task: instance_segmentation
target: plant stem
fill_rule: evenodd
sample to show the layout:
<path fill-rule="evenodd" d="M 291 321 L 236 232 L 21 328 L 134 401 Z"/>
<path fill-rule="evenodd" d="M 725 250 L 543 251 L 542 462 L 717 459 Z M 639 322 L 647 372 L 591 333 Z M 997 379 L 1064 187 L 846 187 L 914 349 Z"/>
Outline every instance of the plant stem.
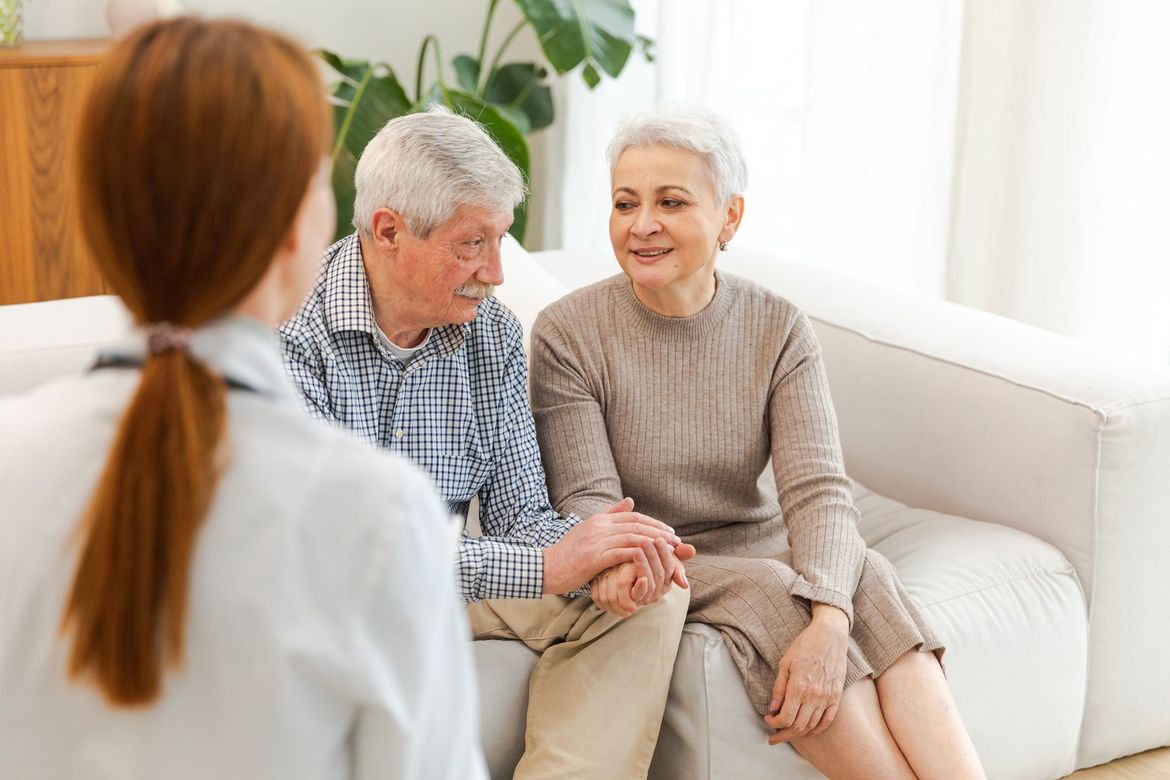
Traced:
<path fill-rule="evenodd" d="M 512 102 L 510 106 L 519 109 L 537 84 L 537 78 L 533 77 L 526 85 Z"/>
<path fill-rule="evenodd" d="M 443 75 L 442 61 L 438 39 L 432 34 L 425 37 L 420 48 L 416 74 L 416 103 L 422 100 L 422 80 L 426 53 L 428 45 L 433 44 L 437 77 L 441 89 L 446 93 L 447 87 Z"/>
<path fill-rule="evenodd" d="M 485 97 L 496 74 L 496 68 L 505 51 L 511 43 L 515 37 L 527 24 L 527 20 L 521 20 L 507 35 L 493 59 L 491 65 L 486 72 L 487 78 L 479 95 L 481 97 Z"/>
<path fill-rule="evenodd" d="M 343 147 L 358 106 L 373 75 L 373 67 L 369 67 L 366 71 L 361 80 L 356 86 L 354 96 L 350 101 L 343 122 L 336 135 L 336 139 L 330 154 L 330 164 L 332 169 Z"/>
<path fill-rule="evenodd" d="M 477 59 L 477 64 L 480 69 L 477 80 L 481 84 L 486 74 L 483 68 L 487 45 L 489 32 L 494 13 L 499 0 L 489 0 L 489 4 L 487 14 L 482 32 Z M 482 95 L 482 90 L 478 90 L 476 93 Z"/>

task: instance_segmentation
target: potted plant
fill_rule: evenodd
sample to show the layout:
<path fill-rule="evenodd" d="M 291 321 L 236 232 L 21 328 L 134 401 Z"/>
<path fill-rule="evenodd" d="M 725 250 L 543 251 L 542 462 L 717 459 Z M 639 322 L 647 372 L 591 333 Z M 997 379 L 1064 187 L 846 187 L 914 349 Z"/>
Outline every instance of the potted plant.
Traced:
<path fill-rule="evenodd" d="M 21 43 L 23 38 L 22 11 L 22 0 L 0 0 L 0 47 L 14 47 Z"/>
<path fill-rule="evenodd" d="M 603 73 L 616 78 L 637 46 L 649 60 L 651 41 L 634 32 L 634 12 L 627 0 L 516 0 L 523 18 L 510 30 L 489 60 L 487 48 L 489 33 L 499 0 L 489 0 L 477 55 L 461 54 L 453 58 L 448 74 L 437 37 L 429 34 L 421 43 L 413 93 L 408 93 L 387 64 L 345 58 L 326 50 L 318 54 L 340 77 L 329 89 L 335 112 L 335 141 L 331 151 L 332 179 L 337 205 L 337 238 L 351 233 L 355 165 L 366 145 L 390 118 L 422 110 L 437 101 L 480 122 L 528 178 L 531 166 L 526 135 L 548 126 L 555 119 L 552 94 L 547 82 L 549 71 L 539 62 L 503 62 L 503 56 L 517 35 L 526 27 L 533 28 L 547 63 L 560 75 L 580 67 L 584 81 L 591 89 L 600 83 Z M 519 205 L 510 233 L 522 242 L 526 225 L 527 203 Z M 435 81 L 423 87 L 429 54 Z"/>

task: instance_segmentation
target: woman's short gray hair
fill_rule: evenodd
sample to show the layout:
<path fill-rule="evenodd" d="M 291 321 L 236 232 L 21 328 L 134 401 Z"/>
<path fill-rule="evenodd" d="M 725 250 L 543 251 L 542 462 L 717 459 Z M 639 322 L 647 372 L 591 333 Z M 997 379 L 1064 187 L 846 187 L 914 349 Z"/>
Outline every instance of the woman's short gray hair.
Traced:
<path fill-rule="evenodd" d="M 648 110 L 622 122 L 610 143 L 607 154 L 612 176 L 621 155 L 629 148 L 668 147 L 694 152 L 702 157 L 720 204 L 725 204 L 734 195 L 743 193 L 747 185 L 747 166 L 737 136 L 728 124 L 713 111 L 690 107 L 667 106 Z"/>
<path fill-rule="evenodd" d="M 370 235 L 373 215 L 378 208 L 387 207 L 402 215 L 410 232 L 425 239 L 436 227 L 452 217 L 460 206 L 481 207 L 497 213 L 511 212 L 525 197 L 526 189 L 522 173 L 479 124 L 442 106 L 433 105 L 424 112 L 401 116 L 388 121 L 366 147 L 356 167 L 353 224 L 360 233 Z"/>

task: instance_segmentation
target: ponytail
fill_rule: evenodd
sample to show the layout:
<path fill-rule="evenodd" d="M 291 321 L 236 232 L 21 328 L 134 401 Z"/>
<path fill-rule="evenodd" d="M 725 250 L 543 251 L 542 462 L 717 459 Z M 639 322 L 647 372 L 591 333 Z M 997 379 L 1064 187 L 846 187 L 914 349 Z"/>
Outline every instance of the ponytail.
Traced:
<path fill-rule="evenodd" d="M 163 663 L 181 663 L 189 573 L 199 529 L 207 512 L 218 477 L 216 452 L 225 426 L 225 386 L 185 350 L 152 355 L 144 365 L 140 384 L 123 416 L 114 443 L 82 523 L 85 537 L 61 628 L 75 633 L 68 671 L 74 677 L 92 677 L 112 704 L 124 706 L 147 704 L 159 696 Z"/>
<path fill-rule="evenodd" d="M 305 50 L 285 37 L 242 22 L 207 21 L 187 16 L 143 25 L 115 44 L 98 66 L 79 126 L 76 174 L 79 219 L 89 247 L 104 276 L 140 324 L 154 324 L 140 383 L 123 415 L 104 468 L 79 526 L 80 555 L 60 626 L 74 637 L 67 668 L 72 676 L 89 679 L 117 706 L 145 705 L 159 696 L 164 668 L 181 662 L 189 580 L 200 528 L 209 510 L 218 478 L 226 421 L 225 383 L 185 349 L 186 328 L 196 328 L 235 308 L 266 274 L 332 141 L 331 115 L 316 68 Z"/>

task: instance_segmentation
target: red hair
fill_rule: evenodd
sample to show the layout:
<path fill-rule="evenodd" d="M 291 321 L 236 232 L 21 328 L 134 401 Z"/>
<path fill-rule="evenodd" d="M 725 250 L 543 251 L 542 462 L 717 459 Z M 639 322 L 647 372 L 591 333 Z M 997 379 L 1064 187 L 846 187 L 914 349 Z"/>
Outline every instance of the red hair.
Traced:
<path fill-rule="evenodd" d="M 244 23 L 186 17 L 143 26 L 113 47 L 98 68 L 79 129 L 77 186 L 83 233 L 105 277 L 140 323 L 166 322 L 194 328 L 231 309 L 261 280 L 292 224 L 332 137 L 329 112 L 314 64 L 301 47 L 282 36 Z M 158 698 L 164 666 L 181 663 L 189 573 L 199 531 L 214 496 L 226 419 L 224 382 L 184 349 L 148 356 L 81 524 L 83 543 L 61 626 L 73 639 L 69 673 L 92 681 L 115 706 L 145 705 Z"/>

